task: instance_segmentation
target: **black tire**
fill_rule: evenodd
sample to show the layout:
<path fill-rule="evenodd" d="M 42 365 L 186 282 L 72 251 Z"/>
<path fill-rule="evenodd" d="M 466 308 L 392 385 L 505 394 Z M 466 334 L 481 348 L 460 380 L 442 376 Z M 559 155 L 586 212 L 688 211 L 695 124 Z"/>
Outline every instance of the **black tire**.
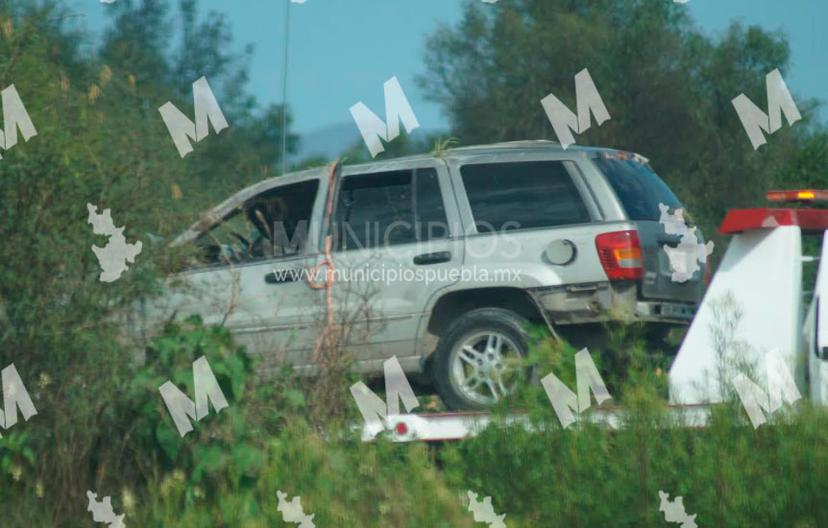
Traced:
<path fill-rule="evenodd" d="M 484 368 L 487 381 L 482 381 L 476 386 L 485 385 L 489 392 L 498 392 L 505 383 L 499 385 L 493 380 L 509 381 L 506 394 L 511 393 L 516 383 L 524 383 L 532 378 L 532 369 L 528 367 L 515 368 L 498 368 L 496 364 L 504 362 L 494 359 L 486 359 L 494 349 L 487 348 L 490 342 L 488 336 L 501 335 L 501 341 L 495 340 L 498 352 L 497 357 L 503 359 L 506 354 L 517 362 L 517 355 L 524 360 L 528 354 L 531 339 L 527 331 L 530 324 L 527 319 L 509 310 L 498 308 L 480 308 L 467 313 L 454 321 L 440 340 L 435 355 L 433 367 L 433 379 L 438 393 L 446 406 L 453 410 L 482 410 L 493 406 L 497 398 L 492 395 L 493 401 L 488 402 L 470 397 L 471 388 L 463 389 L 458 384 L 460 375 L 457 369 L 474 372 L 465 379 L 484 378 Z M 482 346 L 475 361 L 485 361 L 486 365 L 471 366 L 471 361 L 467 358 L 469 351 L 463 345 L 475 341 L 480 336 Z M 461 350 L 465 352 L 462 358 L 458 356 Z M 494 383 L 495 389 L 488 383 Z"/>

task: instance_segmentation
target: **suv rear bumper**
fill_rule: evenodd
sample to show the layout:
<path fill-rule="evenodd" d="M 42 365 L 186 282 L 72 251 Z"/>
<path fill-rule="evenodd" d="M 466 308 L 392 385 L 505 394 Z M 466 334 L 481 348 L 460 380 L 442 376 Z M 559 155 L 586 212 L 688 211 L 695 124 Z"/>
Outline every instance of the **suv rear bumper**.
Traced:
<path fill-rule="evenodd" d="M 558 325 L 577 324 L 610 321 L 632 321 L 672 323 L 686 326 L 695 315 L 697 303 L 654 300 L 640 300 L 637 283 L 633 281 L 606 282 L 537 288 L 529 291 L 539 307 L 543 310 L 550 323 Z"/>

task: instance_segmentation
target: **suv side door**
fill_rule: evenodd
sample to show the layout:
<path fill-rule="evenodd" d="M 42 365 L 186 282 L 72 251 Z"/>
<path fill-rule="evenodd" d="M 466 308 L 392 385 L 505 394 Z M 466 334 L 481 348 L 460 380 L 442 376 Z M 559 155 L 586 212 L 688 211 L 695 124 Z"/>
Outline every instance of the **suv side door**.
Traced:
<path fill-rule="evenodd" d="M 337 321 L 347 320 L 352 328 L 348 348 L 357 360 L 356 369 L 360 371 L 381 371 L 382 361 L 396 354 L 405 370 L 418 370 L 420 366 L 415 347 L 418 326 L 432 294 L 459 280 L 459 268 L 463 260 L 463 246 L 457 235 L 459 221 L 445 163 L 438 159 L 390 162 L 365 168 L 360 166 L 346 168 L 338 185 L 331 229 L 334 241 L 333 261 L 338 271 L 334 287 Z"/>
<path fill-rule="evenodd" d="M 180 316 L 199 314 L 206 323 L 226 326 L 251 355 L 260 356 L 265 370 L 288 362 L 301 370 L 307 367 L 315 337 L 318 333 L 322 307 L 321 293 L 309 287 L 302 272 L 314 264 L 315 258 L 311 253 L 315 250 L 321 205 L 320 178 L 315 178 L 277 186 L 260 193 L 240 204 L 199 236 L 195 241 L 199 260 L 177 277 L 183 282 L 183 288 L 176 288 L 168 300 L 170 308 Z"/>

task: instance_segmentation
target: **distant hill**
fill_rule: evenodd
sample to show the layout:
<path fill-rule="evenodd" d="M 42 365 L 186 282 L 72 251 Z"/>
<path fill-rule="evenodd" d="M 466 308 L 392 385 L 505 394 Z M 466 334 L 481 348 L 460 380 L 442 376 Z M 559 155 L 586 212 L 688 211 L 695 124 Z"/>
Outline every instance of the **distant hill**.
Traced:
<path fill-rule="evenodd" d="M 361 140 L 361 136 L 354 122 L 343 122 L 324 127 L 300 136 L 299 148 L 296 154 L 292 156 L 291 161 L 299 161 L 314 156 L 323 156 L 329 158 L 334 158 L 344 153 Z"/>

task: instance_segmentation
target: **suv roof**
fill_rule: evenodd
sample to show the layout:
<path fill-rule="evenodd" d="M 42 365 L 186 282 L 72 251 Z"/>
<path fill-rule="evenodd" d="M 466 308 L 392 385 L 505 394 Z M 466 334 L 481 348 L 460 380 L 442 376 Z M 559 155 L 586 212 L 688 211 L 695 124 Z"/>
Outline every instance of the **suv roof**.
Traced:
<path fill-rule="evenodd" d="M 511 151 L 546 151 L 589 152 L 596 152 L 616 149 L 573 145 L 565 149 L 558 142 L 549 140 L 522 140 L 480 145 L 474 145 L 451 148 L 444 151 L 440 156 L 456 158 L 489 154 L 495 154 L 506 150 Z M 392 163 L 396 161 L 410 161 L 420 159 L 431 159 L 437 156 L 431 152 L 384 160 L 379 160 L 348 166 L 353 167 L 364 167 L 382 163 Z"/>
<path fill-rule="evenodd" d="M 483 154 L 500 151 L 505 149 L 514 150 L 547 150 L 552 149 L 562 151 L 580 151 L 603 150 L 609 150 L 603 148 L 574 145 L 565 149 L 558 142 L 549 140 L 520 140 L 516 141 L 501 142 L 485 145 L 476 145 L 459 147 L 448 150 L 449 153 L 472 154 Z"/>
<path fill-rule="evenodd" d="M 173 241 L 174 245 L 186 242 L 192 239 L 207 227 L 220 220 L 241 204 L 253 197 L 274 187 L 303 181 L 325 175 L 329 167 L 323 166 L 273 177 L 258 182 L 239 191 L 205 213 L 183 233 Z M 458 159 L 507 151 L 518 152 L 551 151 L 584 152 L 591 154 L 603 151 L 613 151 L 617 149 L 573 145 L 565 149 L 558 142 L 549 140 L 522 140 L 482 145 L 465 146 L 448 149 L 439 157 Z M 345 165 L 349 168 L 362 169 L 369 167 L 421 160 L 435 159 L 436 155 L 430 152 L 385 160 L 379 160 L 353 165 Z"/>

